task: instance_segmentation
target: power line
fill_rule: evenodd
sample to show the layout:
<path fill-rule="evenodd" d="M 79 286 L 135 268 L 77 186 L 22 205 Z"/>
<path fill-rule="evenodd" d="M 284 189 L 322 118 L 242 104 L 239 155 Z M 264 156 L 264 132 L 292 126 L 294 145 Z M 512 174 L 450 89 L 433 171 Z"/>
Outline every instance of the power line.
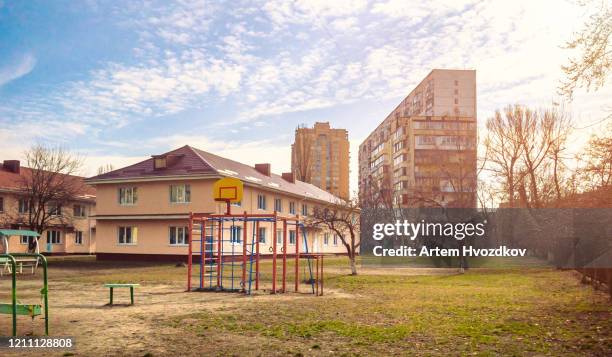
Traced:
<path fill-rule="evenodd" d="M 612 115 L 610 115 L 600 120 L 590 124 L 583 127 L 573 128 L 576 130 L 580 130 L 588 128 L 599 124 L 610 119 L 612 119 Z"/>

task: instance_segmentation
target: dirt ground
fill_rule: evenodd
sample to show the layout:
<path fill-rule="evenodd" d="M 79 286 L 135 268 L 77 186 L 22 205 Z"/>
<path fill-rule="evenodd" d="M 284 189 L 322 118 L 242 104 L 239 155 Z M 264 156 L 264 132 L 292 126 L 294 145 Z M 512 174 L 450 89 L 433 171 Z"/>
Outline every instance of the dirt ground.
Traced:
<path fill-rule="evenodd" d="M 563 351 L 574 351 L 579 355 L 603 355 L 612 350 L 609 327 L 611 310 L 601 295 L 581 285 L 570 273 L 536 272 L 525 278 L 523 273 L 483 274 L 456 276 L 456 269 L 399 268 L 361 268 L 359 278 L 347 277 L 348 267 L 343 261 L 326 267 L 325 296 L 317 297 L 304 293 L 269 294 L 265 291 L 249 296 L 233 293 L 209 292 L 185 292 L 186 268 L 168 265 L 98 262 L 87 259 L 51 260 L 49 273 L 50 331 L 52 336 L 71 336 L 77 338 L 74 349 L 17 352 L 0 349 L 0 355 L 14 356 L 80 356 L 255 355 L 346 355 L 405 354 L 443 355 L 446 348 L 462 343 L 456 354 L 474 351 L 478 354 L 498 354 L 503 351 L 513 354 L 554 355 Z M 34 275 L 18 275 L 18 299 L 24 303 L 40 302 L 41 269 Z M 142 285 L 135 290 L 135 305 L 129 306 L 129 289 L 115 289 L 114 306 L 108 306 L 109 290 L 102 285 L 106 282 L 136 282 Z M 43 336 L 44 326 L 40 317 L 33 320 L 20 316 L 17 334 Z M 532 351 L 522 346 L 523 339 L 542 335 L 540 330 L 557 329 L 564 340 L 542 340 Z M 0 278 L 0 301 L 9 302 L 10 279 L 6 275 Z M 11 323 L 10 315 L 0 315 L 0 335 L 9 335 Z M 480 337 L 494 326 L 501 338 L 494 343 Z M 588 333 L 596 340 L 584 342 L 590 350 L 572 350 Z M 570 320 L 580 326 L 572 327 L 554 314 L 565 317 L 569 313 L 580 318 Z M 493 303 L 496 299 L 513 310 L 500 314 Z M 532 318 L 542 310 L 542 326 L 533 327 Z M 482 332 L 470 327 L 475 323 L 484 323 Z M 482 311 L 482 317 L 475 320 L 470 311 Z M 303 284 L 299 289 L 306 293 L 311 286 Z M 431 331 L 436 334 L 426 338 L 422 331 Z M 504 289 L 516 283 L 510 295 Z M 269 281 L 264 278 L 263 289 L 269 288 Z M 550 296 L 559 296 L 548 302 L 542 301 Z M 468 304 L 464 299 L 479 296 Z M 569 281 L 572 289 L 564 288 Z M 548 327 L 546 317 L 552 317 Z M 441 324 L 430 329 L 429 324 Z M 538 299 L 538 306 L 531 299 Z"/>

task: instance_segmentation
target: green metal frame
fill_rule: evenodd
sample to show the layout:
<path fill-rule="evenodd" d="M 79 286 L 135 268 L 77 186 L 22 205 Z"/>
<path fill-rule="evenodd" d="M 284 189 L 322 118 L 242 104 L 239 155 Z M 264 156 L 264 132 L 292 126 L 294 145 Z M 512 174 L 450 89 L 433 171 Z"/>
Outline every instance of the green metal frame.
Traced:
<path fill-rule="evenodd" d="M 8 259 L 11 265 L 12 279 L 12 299 L 11 304 L 3 304 L 4 308 L 0 308 L 0 313 L 11 313 L 13 318 L 12 331 L 13 336 L 17 336 L 17 315 L 26 315 L 34 316 L 40 314 L 40 305 L 29 305 L 17 304 L 16 287 L 16 273 L 17 263 L 15 257 L 35 257 L 41 260 L 43 268 L 43 277 L 44 285 L 41 294 L 43 296 L 44 304 L 45 335 L 49 335 L 48 298 L 48 285 L 47 262 L 46 258 L 41 254 L 13 253 L 15 254 L 0 254 L 0 258 L 4 258 Z"/>

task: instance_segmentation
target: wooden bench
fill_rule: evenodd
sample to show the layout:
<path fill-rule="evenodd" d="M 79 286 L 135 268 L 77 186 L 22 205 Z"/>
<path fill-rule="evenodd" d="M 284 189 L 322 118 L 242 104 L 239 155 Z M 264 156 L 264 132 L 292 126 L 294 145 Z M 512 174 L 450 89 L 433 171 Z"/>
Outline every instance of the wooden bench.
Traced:
<path fill-rule="evenodd" d="M 134 287 L 140 286 L 138 285 L 140 284 L 128 283 L 106 283 L 108 284 L 104 284 L 104 286 L 110 288 L 110 301 L 109 305 L 113 306 L 113 296 L 114 288 L 129 288 L 130 290 L 130 294 L 131 304 L 129 305 L 134 305 Z"/>

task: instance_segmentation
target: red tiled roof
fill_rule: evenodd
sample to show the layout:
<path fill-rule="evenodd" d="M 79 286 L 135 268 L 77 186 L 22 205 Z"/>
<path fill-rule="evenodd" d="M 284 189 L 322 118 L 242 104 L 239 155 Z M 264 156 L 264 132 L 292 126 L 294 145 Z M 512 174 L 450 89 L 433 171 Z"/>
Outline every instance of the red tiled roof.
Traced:
<path fill-rule="evenodd" d="M 0 190 L 16 191 L 24 189 L 24 181 L 30 178 L 32 174 L 32 169 L 21 166 L 19 174 L 7 170 L 0 161 Z M 96 195 L 96 190 L 95 188 L 85 184 L 83 177 L 70 175 L 69 177 L 73 178 L 74 184 L 77 189 L 77 193 L 80 199 L 94 200 Z"/>
<path fill-rule="evenodd" d="M 278 190 L 316 200 L 331 202 L 336 202 L 341 199 L 311 184 L 296 180 L 292 183 L 275 174 L 267 176 L 259 172 L 254 167 L 212 154 L 208 152 L 186 145 L 163 155 L 180 155 L 176 162 L 164 169 L 153 169 L 154 157 L 133 165 L 87 179 L 86 182 L 93 183 L 102 183 L 109 180 L 170 176 L 185 176 L 207 174 L 237 178 L 248 184 L 262 187 L 271 190 Z"/>

